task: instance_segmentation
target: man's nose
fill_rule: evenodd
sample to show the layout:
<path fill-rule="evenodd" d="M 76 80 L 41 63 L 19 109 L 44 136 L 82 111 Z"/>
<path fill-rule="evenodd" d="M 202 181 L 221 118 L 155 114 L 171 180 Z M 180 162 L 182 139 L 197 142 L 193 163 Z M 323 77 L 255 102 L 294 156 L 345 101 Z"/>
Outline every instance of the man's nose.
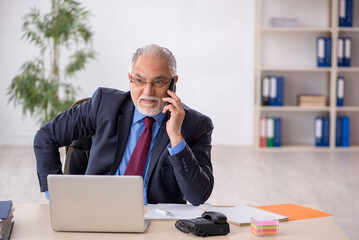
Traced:
<path fill-rule="evenodd" d="M 148 96 L 149 96 L 153 95 L 154 89 L 153 85 L 149 82 L 147 82 L 144 88 L 143 92 Z"/>

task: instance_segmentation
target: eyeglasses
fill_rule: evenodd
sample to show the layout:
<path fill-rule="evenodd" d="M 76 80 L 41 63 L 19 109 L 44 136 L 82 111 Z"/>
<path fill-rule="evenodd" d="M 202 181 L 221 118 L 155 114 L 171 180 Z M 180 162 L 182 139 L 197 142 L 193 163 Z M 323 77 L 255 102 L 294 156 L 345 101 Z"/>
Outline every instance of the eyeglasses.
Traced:
<path fill-rule="evenodd" d="M 135 78 L 134 79 L 131 75 L 131 83 L 133 83 L 138 87 L 142 87 L 146 85 L 147 83 L 151 85 L 153 87 L 157 88 L 161 88 L 163 87 L 171 81 L 171 79 L 169 80 L 164 80 L 166 79 L 161 80 L 149 81 L 145 81 L 141 79 Z"/>

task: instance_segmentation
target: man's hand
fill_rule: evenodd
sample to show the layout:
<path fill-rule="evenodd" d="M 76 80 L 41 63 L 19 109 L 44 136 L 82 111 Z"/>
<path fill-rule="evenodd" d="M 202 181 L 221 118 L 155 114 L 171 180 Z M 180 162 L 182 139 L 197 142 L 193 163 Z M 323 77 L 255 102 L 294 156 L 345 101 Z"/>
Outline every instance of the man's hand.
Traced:
<path fill-rule="evenodd" d="M 185 114 L 180 98 L 173 92 L 169 90 L 167 90 L 169 97 L 168 97 L 161 99 L 165 102 L 169 103 L 169 104 L 165 106 L 162 112 L 165 113 L 168 111 L 170 112 L 170 117 L 166 125 L 167 133 L 169 137 L 171 142 L 171 146 L 173 147 L 175 146 L 183 140 L 183 138 L 181 134 L 181 129 Z"/>

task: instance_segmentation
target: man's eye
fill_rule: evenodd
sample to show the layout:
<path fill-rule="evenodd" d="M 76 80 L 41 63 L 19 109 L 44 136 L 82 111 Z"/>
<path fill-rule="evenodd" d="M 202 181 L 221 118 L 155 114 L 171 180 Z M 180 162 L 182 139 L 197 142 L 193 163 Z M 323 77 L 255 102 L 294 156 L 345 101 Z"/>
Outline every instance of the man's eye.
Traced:
<path fill-rule="evenodd" d="M 144 84 L 146 82 L 140 79 L 135 79 L 134 81 L 138 83 L 139 84 Z"/>
<path fill-rule="evenodd" d="M 161 85 L 165 83 L 163 80 L 157 80 L 159 81 L 155 81 L 154 84 L 157 85 Z"/>

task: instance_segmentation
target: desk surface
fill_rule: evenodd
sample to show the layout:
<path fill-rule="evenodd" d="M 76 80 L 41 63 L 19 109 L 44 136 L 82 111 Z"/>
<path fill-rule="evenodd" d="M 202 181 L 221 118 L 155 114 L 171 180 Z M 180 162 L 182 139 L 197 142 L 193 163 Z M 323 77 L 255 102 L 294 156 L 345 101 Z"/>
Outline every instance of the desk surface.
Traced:
<path fill-rule="evenodd" d="M 169 220 L 159 221 L 161 220 L 152 220 L 149 225 L 145 233 L 138 234 L 120 233 L 85 233 L 63 232 L 56 232 L 51 229 L 49 210 L 48 204 L 15 204 L 14 218 L 15 222 L 11 238 L 11 240 L 22 239 L 77 239 L 79 240 L 84 239 L 88 240 L 95 239 L 100 239 L 104 240 L 109 239 L 151 239 L 155 240 L 162 239 L 169 239 L 173 240 L 180 239 L 201 239 L 191 234 L 186 234 L 177 230 L 174 225 L 175 221 Z M 279 228 L 279 234 L 274 237 L 265 237 L 266 240 L 273 239 L 327 239 L 325 240 L 349 239 L 341 230 L 340 228 L 333 223 L 329 217 L 313 219 L 293 221 L 280 223 Z M 261 239 L 254 236 L 250 231 L 250 226 L 241 227 L 234 225 L 230 225 L 231 232 L 226 236 L 222 236 L 210 237 L 210 239 Z"/>

